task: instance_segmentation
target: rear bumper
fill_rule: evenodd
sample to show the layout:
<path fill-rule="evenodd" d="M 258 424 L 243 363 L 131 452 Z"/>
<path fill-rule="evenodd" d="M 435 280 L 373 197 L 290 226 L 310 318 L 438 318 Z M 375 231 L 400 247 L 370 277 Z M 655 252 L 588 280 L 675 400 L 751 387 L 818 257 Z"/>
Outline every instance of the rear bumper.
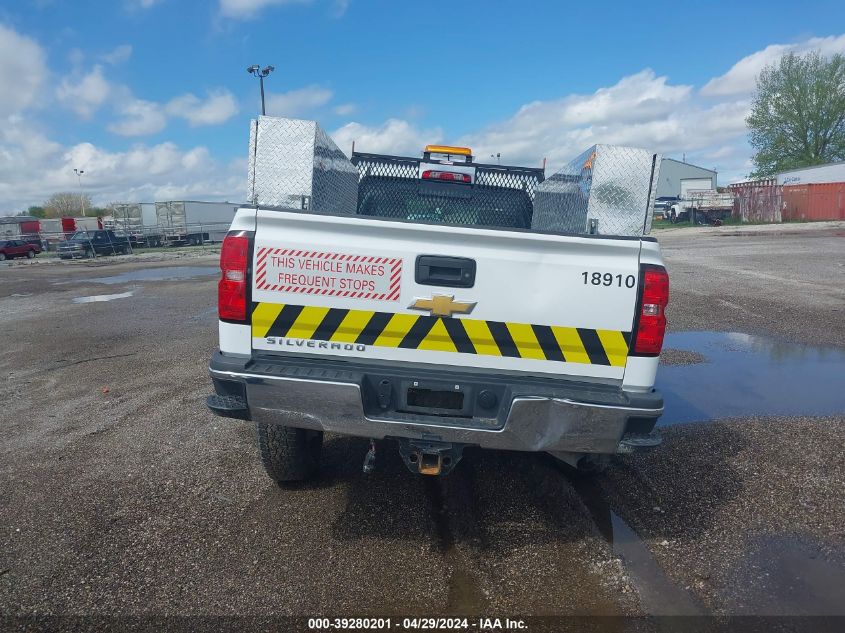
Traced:
<path fill-rule="evenodd" d="M 213 412 L 222 416 L 378 439 L 387 437 L 446 442 L 505 450 L 592 453 L 615 453 L 625 433 L 648 433 L 664 409 L 660 393 L 628 393 L 616 386 L 474 373 L 421 365 L 400 368 L 340 361 L 288 358 L 236 358 L 215 352 L 209 368 L 217 393 L 208 400 Z M 459 385 L 474 397 L 486 388 L 499 394 L 499 404 L 487 414 L 462 417 L 409 413 L 385 404 L 374 396 L 373 389 L 385 381 L 385 375 L 396 384 L 433 379 L 439 383 Z"/>

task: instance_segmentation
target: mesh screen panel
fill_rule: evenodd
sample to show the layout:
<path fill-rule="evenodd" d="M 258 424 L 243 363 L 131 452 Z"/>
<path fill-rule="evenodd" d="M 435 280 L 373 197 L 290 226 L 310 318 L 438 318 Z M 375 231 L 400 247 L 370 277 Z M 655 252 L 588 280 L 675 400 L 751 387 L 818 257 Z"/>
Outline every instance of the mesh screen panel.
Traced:
<path fill-rule="evenodd" d="M 530 228 L 532 216 L 534 189 L 542 179 L 542 170 L 500 166 L 475 165 L 475 184 L 471 186 L 457 183 L 446 183 L 420 180 L 420 159 L 404 158 L 356 153 L 351 160 L 358 168 L 360 178 L 358 189 L 358 213 L 362 215 L 451 224 L 517 228 Z M 441 168 L 448 171 L 448 165 Z"/>

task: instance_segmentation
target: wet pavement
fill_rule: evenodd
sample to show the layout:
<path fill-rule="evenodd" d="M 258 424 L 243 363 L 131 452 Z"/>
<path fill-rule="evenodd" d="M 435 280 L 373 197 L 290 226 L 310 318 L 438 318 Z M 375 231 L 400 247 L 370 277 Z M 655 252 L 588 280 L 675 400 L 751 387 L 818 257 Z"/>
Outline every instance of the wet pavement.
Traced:
<path fill-rule="evenodd" d="M 738 590 L 729 603 L 730 611 L 742 615 L 808 615 L 845 616 L 845 557 L 840 556 L 828 561 L 820 546 L 807 536 L 788 535 L 766 535 L 752 539 L 746 544 L 748 554 L 741 563 L 732 567 L 728 574 L 728 582 Z"/>
<path fill-rule="evenodd" d="M 652 452 L 619 458 L 605 474 L 586 481 L 544 455 L 470 450 L 449 478 L 425 479 L 408 474 L 392 446 L 385 445 L 376 474 L 361 474 L 366 441 L 332 436 L 326 438 L 323 474 L 310 485 L 278 489 L 261 471 L 251 425 L 213 418 L 201 403 L 210 389 L 205 365 L 216 340 L 215 298 L 217 266 L 206 266 L 121 264 L 8 268 L 0 278 L 0 397 L 6 404 L 0 458 L 0 576 L 0 611 L 17 613 L 294 614 L 337 613 L 494 613 L 553 614 L 836 613 L 845 600 L 842 572 L 842 402 L 831 377 L 843 374 L 843 348 L 795 344 L 809 332 L 828 344 L 845 330 L 822 292 L 805 299 L 795 332 L 766 333 L 767 302 L 713 294 L 695 268 L 669 260 L 673 281 L 672 327 L 689 329 L 666 337 L 674 362 L 660 366 L 657 382 L 667 399 L 663 446 Z M 723 300 L 742 307 L 743 321 L 732 321 L 730 330 L 758 332 L 754 335 L 700 331 L 723 316 Z M 749 275 L 737 279 L 733 293 L 753 297 L 760 281 Z M 811 271 L 821 249 L 817 245 L 797 266 Z"/>
<path fill-rule="evenodd" d="M 594 479 L 572 473 L 572 483 L 591 515 L 602 535 L 612 547 L 613 552 L 624 562 L 626 570 L 638 592 L 641 609 L 648 615 L 693 616 L 706 614 L 707 610 L 692 593 L 675 584 L 666 574 L 652 555 L 646 543 L 612 508 L 600 486 Z"/>
<path fill-rule="evenodd" d="M 665 345 L 673 350 L 690 351 L 697 355 L 694 362 L 659 366 L 656 386 L 665 396 L 665 412 L 659 422 L 660 426 L 690 422 L 703 422 L 717 419 L 771 415 L 822 415 L 845 414 L 845 389 L 831 387 L 834 382 L 845 380 L 845 350 L 832 346 L 814 346 L 797 344 L 775 338 L 731 332 L 680 332 L 667 334 Z"/>
<path fill-rule="evenodd" d="M 136 290 L 131 290 L 126 292 L 121 293 L 97 295 L 92 295 L 74 298 L 73 303 L 81 304 L 82 303 L 107 302 L 119 299 L 128 298 L 134 296 Z"/>
<path fill-rule="evenodd" d="M 162 266 L 164 267 L 142 268 L 110 276 L 90 278 L 85 280 L 87 282 L 107 284 L 111 285 L 136 282 L 181 281 L 216 276 L 220 274 L 219 266 Z"/>

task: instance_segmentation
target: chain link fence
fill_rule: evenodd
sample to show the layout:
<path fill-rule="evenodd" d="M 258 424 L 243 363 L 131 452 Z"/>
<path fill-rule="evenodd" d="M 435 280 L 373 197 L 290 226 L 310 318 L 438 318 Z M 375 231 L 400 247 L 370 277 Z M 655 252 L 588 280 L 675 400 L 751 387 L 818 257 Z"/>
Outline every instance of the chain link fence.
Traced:
<path fill-rule="evenodd" d="M 15 242 L 25 249 L 27 244 L 35 247 L 35 253 L 51 253 L 63 258 L 91 258 L 99 255 L 120 254 L 129 254 L 139 249 L 211 245 L 220 244 L 230 228 L 230 223 L 199 223 L 187 224 L 181 227 L 163 226 L 130 227 L 124 228 L 117 222 L 106 222 L 103 229 L 82 229 L 72 232 L 43 231 L 22 233 L 9 229 L 0 236 L 0 242 L 6 243 Z"/>

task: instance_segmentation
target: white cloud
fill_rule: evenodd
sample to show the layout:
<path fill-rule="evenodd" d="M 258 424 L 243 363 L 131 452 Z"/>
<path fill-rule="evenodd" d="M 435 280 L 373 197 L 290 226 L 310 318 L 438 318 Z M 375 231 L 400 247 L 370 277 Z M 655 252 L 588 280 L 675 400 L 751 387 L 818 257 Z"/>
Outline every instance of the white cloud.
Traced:
<path fill-rule="evenodd" d="M 406 121 L 395 119 L 390 119 L 380 126 L 374 127 L 367 126 L 354 122 L 348 123 L 331 134 L 332 138 L 344 152 L 349 152 L 354 140 L 357 150 L 372 153 L 382 153 L 402 155 L 419 155 L 426 144 L 439 143 L 443 138 L 442 130 L 435 128 L 427 130 L 421 130 Z"/>
<path fill-rule="evenodd" d="M 57 191 L 74 190 L 78 187 L 73 168 L 84 169 L 83 187 L 92 195 L 96 204 L 103 205 L 113 201 L 148 201 L 187 198 L 198 199 L 242 201 L 245 197 L 246 160 L 240 159 L 224 164 L 214 159 L 208 149 L 202 146 L 184 149 L 170 142 L 153 145 L 134 145 L 122 151 L 110 151 L 87 142 L 66 146 L 56 143 L 33 131 L 36 122 L 14 116 L 12 121 L 0 127 L 0 198 L 3 202 L 0 212 L 15 212 L 41 202 Z"/>
<path fill-rule="evenodd" d="M 501 152 L 502 162 L 513 163 L 539 164 L 545 156 L 551 165 L 556 167 L 594 143 L 610 143 L 636 145 L 652 149 L 663 149 L 672 146 L 672 140 L 683 136 L 683 123 L 679 118 L 679 112 L 689 112 L 692 87 L 684 85 L 670 86 L 666 77 L 659 77 L 648 69 L 624 78 L 612 86 L 601 88 L 588 95 L 574 95 L 551 101 L 536 101 L 521 107 L 512 117 L 459 139 L 459 143 L 471 146 L 479 157 Z"/>
<path fill-rule="evenodd" d="M 72 66 L 76 67 L 81 66 L 85 58 L 85 56 L 82 50 L 78 48 L 72 48 L 68 53 L 68 60 Z"/>
<path fill-rule="evenodd" d="M 158 133 L 166 127 L 167 119 L 162 107 L 157 103 L 134 98 L 119 106 L 122 119 L 108 126 L 109 131 L 122 136 L 140 136 Z"/>
<path fill-rule="evenodd" d="M 303 116 L 322 106 L 326 105 L 334 95 L 331 90 L 316 85 L 312 85 L 300 89 L 296 89 L 285 93 L 267 94 L 266 99 L 266 108 L 268 115 L 292 117 Z"/>
<path fill-rule="evenodd" d="M 765 66 L 772 64 L 785 54 L 792 52 L 798 54 L 802 54 L 812 51 L 819 51 L 824 55 L 830 55 L 838 53 L 845 53 L 845 34 L 837 36 L 817 37 L 793 44 L 774 44 L 745 57 L 732 66 L 728 72 L 707 82 L 701 89 L 701 95 L 709 97 L 722 97 L 738 95 L 749 95 L 754 91 L 756 77 Z"/>
<path fill-rule="evenodd" d="M 126 62 L 131 56 L 133 48 L 130 44 L 123 44 L 116 47 L 116 48 L 102 56 L 102 60 L 106 63 L 113 65 L 117 65 Z"/>
<path fill-rule="evenodd" d="M 229 91 L 220 89 L 208 92 L 204 100 L 191 93 L 186 93 L 164 104 L 137 98 L 126 85 L 109 83 L 104 76 L 102 65 L 97 65 L 85 75 L 65 78 L 56 91 L 58 99 L 67 107 L 83 118 L 90 118 L 104 103 L 109 103 L 120 118 L 106 127 L 111 131 L 122 136 L 138 136 L 158 133 L 165 128 L 169 117 L 184 118 L 192 127 L 221 124 L 239 112 L 237 100 Z M 125 53 L 117 53 L 118 59 Z"/>
<path fill-rule="evenodd" d="M 348 116 L 352 114 L 357 110 L 357 106 L 352 103 L 346 103 L 344 104 L 340 104 L 334 107 L 333 110 L 334 113 L 340 116 Z"/>
<path fill-rule="evenodd" d="M 192 127 L 221 124 L 237 114 L 238 110 L 237 100 L 228 90 L 216 90 L 208 93 L 205 102 L 193 94 L 189 93 L 173 99 L 166 105 L 166 112 L 172 116 L 184 118 Z"/>
<path fill-rule="evenodd" d="M 126 5 L 130 10 L 145 9 L 149 9 L 156 5 L 161 3 L 162 0 L 127 0 Z"/>
<path fill-rule="evenodd" d="M 67 107 L 83 118 L 88 118 L 98 110 L 110 95 L 111 91 L 110 85 L 104 76 L 102 66 L 96 64 L 91 71 L 81 77 L 73 76 L 67 77 L 62 80 L 56 91 L 56 96 Z"/>
<path fill-rule="evenodd" d="M 18 113 L 33 104 L 41 86 L 48 74 L 45 52 L 35 40 L 20 34 L 10 28 L 0 24 L 0 116 Z"/>
<path fill-rule="evenodd" d="M 491 154 L 500 153 L 503 164 L 538 165 L 547 157 L 550 170 L 554 171 L 586 148 L 598 142 L 642 147 L 671 156 L 686 154 L 689 161 L 699 157 L 710 168 L 714 160 L 729 173 L 731 168 L 739 169 L 738 156 L 747 155 L 745 119 L 749 105 L 748 99 L 730 100 L 715 104 L 699 103 L 690 85 L 675 85 L 647 69 L 621 79 L 615 84 L 584 95 L 577 94 L 553 100 L 532 102 L 521 107 L 510 117 L 481 129 L 455 138 L 446 138 L 440 129 L 424 129 L 406 120 L 392 119 L 374 127 L 352 122 L 335 131 L 332 136 L 345 152 L 354 140 L 359 151 L 419 155 L 425 144 L 443 141 L 471 147 L 480 161 L 488 160 Z M 717 157 L 711 153 L 723 147 L 734 148 L 732 155 L 726 149 Z"/>
<path fill-rule="evenodd" d="M 253 18 L 266 7 L 300 3 L 307 3 L 312 0 L 220 0 L 219 4 L 220 14 L 224 17 L 228 17 L 238 19 L 248 19 Z"/>

